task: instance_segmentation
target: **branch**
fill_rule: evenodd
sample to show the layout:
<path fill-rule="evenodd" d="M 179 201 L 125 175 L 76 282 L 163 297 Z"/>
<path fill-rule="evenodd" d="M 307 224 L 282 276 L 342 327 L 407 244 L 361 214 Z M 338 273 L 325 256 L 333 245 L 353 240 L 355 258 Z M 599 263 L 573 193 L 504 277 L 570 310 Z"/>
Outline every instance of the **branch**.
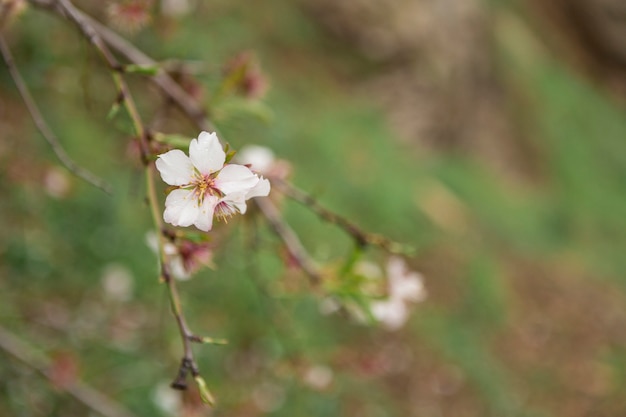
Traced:
<path fill-rule="evenodd" d="M 161 218 L 158 209 L 158 200 L 155 188 L 152 166 L 149 161 L 150 151 L 146 130 L 129 89 L 122 75 L 122 67 L 84 14 L 74 7 L 70 0 L 57 0 L 53 4 L 58 13 L 75 24 L 83 36 L 87 38 L 105 60 L 111 70 L 111 74 L 118 90 L 120 103 L 124 105 L 132 120 L 142 151 L 142 157 L 145 167 L 148 197 L 154 223 L 157 230 L 162 230 Z M 172 311 L 175 317 L 182 341 L 184 352 L 178 374 L 171 387 L 178 389 L 187 389 L 186 378 L 189 371 L 196 382 L 204 400 L 212 404 L 213 400 L 202 378 L 200 377 L 191 346 L 191 342 L 198 338 L 191 333 L 187 324 L 181 308 L 177 287 L 169 272 L 168 265 L 168 258 L 164 250 L 164 236 L 159 233 L 159 241 L 161 272 L 161 276 L 167 285 Z"/>
<path fill-rule="evenodd" d="M 294 200 L 305 206 L 315 213 L 322 219 L 341 228 L 352 237 L 356 245 L 362 247 L 370 245 L 378 246 L 388 252 L 393 253 L 403 253 L 408 251 L 402 244 L 393 241 L 381 235 L 367 232 L 363 230 L 350 221 L 343 217 L 322 206 L 315 198 L 291 184 L 279 179 L 274 179 L 273 184 L 283 193 Z"/>
<path fill-rule="evenodd" d="M 191 120 L 202 130 L 215 131 L 215 127 L 207 117 L 203 108 L 164 71 L 160 69 L 158 74 L 150 78 L 161 90 L 165 96 L 172 100 L 187 116 Z M 295 234 L 279 215 L 274 207 L 269 208 L 261 202 L 260 208 L 264 216 L 268 219 L 274 231 L 284 243 L 291 256 L 295 259 L 301 269 L 308 275 L 312 282 L 319 282 L 319 274 L 315 265 Z M 82 12 L 75 9 L 74 14 L 90 24 L 107 44 L 129 60 L 132 64 L 154 66 L 159 63 L 113 31 Z M 32 5 L 52 10 L 63 15 L 55 6 L 56 0 L 28 0 Z"/>
<path fill-rule="evenodd" d="M 259 208 L 270 224 L 274 232 L 284 243 L 290 255 L 295 261 L 300 269 L 308 276 L 312 285 L 318 285 L 321 281 L 321 277 L 319 269 L 306 250 L 295 233 L 281 217 L 278 210 L 271 201 L 265 198 L 257 198 L 253 200 Z"/>
<path fill-rule="evenodd" d="M 77 379 L 70 384 L 61 386 L 55 385 L 56 389 L 61 389 L 78 401 L 95 412 L 105 417 L 135 417 L 135 415 L 121 405 L 81 380 Z M 36 371 L 54 384 L 55 378 L 50 369 L 50 359 L 42 353 L 36 350 L 29 344 L 12 333 L 0 326 L 0 348 L 30 368 Z"/>
<path fill-rule="evenodd" d="M 70 0 L 56 0 L 55 5 L 58 12 L 75 24 L 81 33 L 95 48 L 107 63 L 111 71 L 111 75 L 118 91 L 118 99 L 119 103 L 123 104 L 132 120 L 137 136 L 141 151 L 142 161 L 147 167 L 149 161 L 150 150 L 148 142 L 147 133 L 129 89 L 121 74 L 123 68 L 109 49 L 107 45 L 92 26 L 84 18 L 84 14 L 74 7 Z"/>
<path fill-rule="evenodd" d="M 163 69 L 159 69 L 158 74 L 150 78 L 162 91 L 169 98 L 202 130 L 209 131 L 216 131 L 215 127 L 206 116 L 205 110 L 183 89 Z M 74 9 L 74 15 L 91 26 L 97 32 L 101 39 L 131 62 L 137 65 L 158 66 L 158 62 L 153 59 L 118 34 L 81 11 Z M 30 4 L 60 13 L 55 0 L 29 0 Z"/>
<path fill-rule="evenodd" d="M 216 131 L 215 127 L 207 117 L 205 111 L 201 105 L 193 98 L 175 81 L 168 75 L 166 71 L 160 68 L 158 74 L 149 78 L 181 111 L 203 131 Z M 158 66 L 158 62 L 151 58 L 125 39 L 104 25 L 87 15 L 83 14 L 84 19 L 88 21 L 98 32 L 104 41 L 112 48 L 118 52 L 131 62 L 137 65 Z"/>
<path fill-rule="evenodd" d="M 0 34 L 0 52 L 15 84 L 37 128 L 49 145 L 62 165 L 71 173 L 108 194 L 112 194 L 112 189 L 110 185 L 100 178 L 86 169 L 78 165 L 67 153 L 52 130 L 46 122 L 41 113 L 14 61 L 13 56 L 3 36 Z"/>

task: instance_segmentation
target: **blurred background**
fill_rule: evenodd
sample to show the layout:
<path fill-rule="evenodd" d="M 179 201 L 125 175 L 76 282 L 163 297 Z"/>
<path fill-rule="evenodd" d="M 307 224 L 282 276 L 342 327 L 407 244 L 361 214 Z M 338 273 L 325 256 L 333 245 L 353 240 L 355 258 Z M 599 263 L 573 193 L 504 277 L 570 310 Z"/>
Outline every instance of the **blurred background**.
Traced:
<path fill-rule="evenodd" d="M 228 224 L 234 230 L 215 255 L 216 270 L 205 270 L 179 285 L 186 314 L 195 332 L 229 339 L 227 346 L 196 346 L 201 371 L 219 402 L 215 409 L 202 408 L 193 392 L 182 396 L 167 387 L 176 373 L 182 349 L 163 286 L 157 282 L 157 260 L 145 241 L 152 224 L 144 199 L 143 178 L 124 118 L 105 119 L 116 92 L 99 58 L 67 22 L 32 6 L 13 18 L 2 31 L 36 100 L 71 157 L 114 185 L 112 197 L 67 174 L 36 130 L 4 65 L 0 69 L 0 325 L 49 358 L 51 382 L 0 349 L 0 416 L 96 415 L 65 392 L 66 385 L 80 379 L 141 416 L 552 416 L 569 417 L 626 415 L 626 46 L 626 3 L 618 0 L 410 0 L 186 1 L 138 2 L 137 13 L 128 13 L 123 2 L 75 2 L 82 10 L 115 28 L 154 58 L 174 67 L 184 64 L 178 80 L 209 107 L 211 117 L 234 148 L 260 143 L 292 163 L 294 183 L 315 195 L 321 203 L 367 229 L 412 245 L 416 250 L 408 265 L 423 275 L 429 298 L 414 307 L 410 321 L 397 332 L 320 312 L 320 297 L 309 292 L 304 275 L 284 264 L 277 240 L 263 222 L 240 218 Z M 316 260 L 333 265 L 350 252 L 350 241 L 343 233 L 296 204 L 284 202 L 285 215 Z M 257 84 L 245 99 L 217 100 L 226 65 L 244 52 L 258 62 Z M 158 111 L 163 100 L 143 77 L 130 75 L 131 88 L 147 121 Z M 198 130 L 174 110 L 158 119 L 160 129 L 194 137 Z M 384 265 L 385 257 L 374 249 L 366 254 Z"/>

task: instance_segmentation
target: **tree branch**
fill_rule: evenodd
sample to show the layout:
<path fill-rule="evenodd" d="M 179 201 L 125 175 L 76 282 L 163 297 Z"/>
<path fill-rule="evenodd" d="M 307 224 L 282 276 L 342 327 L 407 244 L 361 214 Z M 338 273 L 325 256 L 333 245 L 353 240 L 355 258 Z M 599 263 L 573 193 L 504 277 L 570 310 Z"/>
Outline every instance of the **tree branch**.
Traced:
<path fill-rule="evenodd" d="M 113 192 L 109 184 L 86 169 L 78 165 L 67 153 L 52 130 L 46 122 L 41 113 L 16 65 L 12 54 L 3 36 L 0 34 L 0 52 L 12 78 L 29 112 L 34 123 L 41 134 L 47 142 L 60 162 L 70 173 L 109 194 Z"/>
<path fill-rule="evenodd" d="M 149 161 L 150 151 L 146 130 L 129 89 L 122 75 L 122 67 L 85 15 L 81 12 L 68 0 L 57 0 L 52 3 L 58 13 L 75 24 L 83 36 L 87 38 L 100 54 L 108 65 L 119 93 L 120 101 L 125 107 L 131 117 L 142 151 L 142 159 L 145 165 L 148 199 L 156 229 L 160 232 L 163 228 L 158 208 L 158 200 L 155 188 L 152 166 Z M 189 371 L 200 388 L 208 394 L 208 390 L 202 386 L 204 382 L 200 377 L 191 346 L 193 335 L 189 329 L 180 305 L 180 300 L 176 284 L 169 273 L 168 258 L 164 250 L 164 236 L 160 233 L 159 240 L 161 275 L 167 286 L 172 312 L 175 317 L 182 341 L 184 353 L 177 377 L 172 384 L 172 388 L 186 389 L 186 377 Z"/>
<path fill-rule="evenodd" d="M 258 198 L 253 200 L 270 224 L 274 232 L 283 242 L 290 255 L 297 264 L 300 269 L 308 276 L 312 285 L 317 286 L 321 281 L 321 276 L 318 267 L 303 246 L 295 232 L 291 229 L 287 223 L 283 221 L 278 210 L 270 200 L 266 198 Z"/>
<path fill-rule="evenodd" d="M 56 387 L 63 390 L 75 399 L 93 411 L 105 417 L 135 417 L 135 415 L 121 405 L 81 380 L 77 379 L 66 386 Z M 50 370 L 51 361 L 47 356 L 36 350 L 29 344 L 12 333 L 0 326 L 0 348 L 30 368 L 36 371 L 47 379 L 52 383 L 56 382 L 54 376 Z"/>
<path fill-rule="evenodd" d="M 322 219 L 339 227 L 352 237 L 356 245 L 362 247 L 370 245 L 378 246 L 388 252 L 393 253 L 404 253 L 408 251 L 402 244 L 393 241 L 381 235 L 367 232 L 363 230 L 347 219 L 322 206 L 315 198 L 291 184 L 285 181 L 275 178 L 272 182 L 275 187 L 289 197 L 310 209 Z"/>

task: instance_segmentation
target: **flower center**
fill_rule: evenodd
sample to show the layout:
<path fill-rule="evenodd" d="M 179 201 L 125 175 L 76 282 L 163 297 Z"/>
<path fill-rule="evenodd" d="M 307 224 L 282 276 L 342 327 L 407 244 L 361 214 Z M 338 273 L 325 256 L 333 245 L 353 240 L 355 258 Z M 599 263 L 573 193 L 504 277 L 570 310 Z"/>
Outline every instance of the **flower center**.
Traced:
<path fill-rule="evenodd" d="M 221 201 L 216 205 L 214 214 L 218 219 L 227 223 L 228 219 L 240 211 L 233 205 L 231 205 L 224 201 Z"/>
<path fill-rule="evenodd" d="M 199 203 L 202 203 L 206 195 L 212 196 L 216 196 L 220 197 L 224 194 L 215 186 L 215 178 L 208 175 L 199 175 L 196 177 L 195 188 L 195 192 L 198 198 Z"/>

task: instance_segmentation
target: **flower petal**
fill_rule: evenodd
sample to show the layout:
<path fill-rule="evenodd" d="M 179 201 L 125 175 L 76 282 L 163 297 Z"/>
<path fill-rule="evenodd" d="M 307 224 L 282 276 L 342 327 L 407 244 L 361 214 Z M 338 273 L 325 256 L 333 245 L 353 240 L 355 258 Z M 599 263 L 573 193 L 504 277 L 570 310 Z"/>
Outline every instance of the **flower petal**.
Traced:
<path fill-rule="evenodd" d="M 216 187 L 223 193 L 228 194 L 235 192 L 242 192 L 246 193 L 252 189 L 259 181 L 259 177 L 248 168 L 242 165 L 232 164 L 227 165 L 221 170 L 216 178 L 215 183 Z"/>
<path fill-rule="evenodd" d="M 200 207 L 200 212 L 195 221 L 194 224 L 198 229 L 204 231 L 208 231 L 212 229 L 212 225 L 213 221 L 215 206 L 217 205 L 218 198 L 214 196 L 205 196 L 205 197 Z"/>
<path fill-rule="evenodd" d="M 266 173 L 270 171 L 275 162 L 275 157 L 273 152 L 269 148 L 256 145 L 247 145 L 240 149 L 237 153 L 235 157 L 236 162 L 245 165 L 250 165 L 250 168 L 255 171 L 261 173 Z"/>
<path fill-rule="evenodd" d="M 256 185 L 249 190 L 245 198 L 248 199 L 256 197 L 264 197 L 269 195 L 270 189 L 270 181 L 261 177 Z"/>
<path fill-rule="evenodd" d="M 202 131 L 197 140 L 193 139 L 190 144 L 189 149 L 189 156 L 195 167 L 203 174 L 207 175 L 217 171 L 223 167 L 225 160 L 225 153 L 215 133 L 210 133 Z"/>
<path fill-rule="evenodd" d="M 193 170 L 192 162 L 182 150 L 174 149 L 158 156 L 155 164 L 164 182 L 170 185 L 185 185 L 192 182 Z"/>
<path fill-rule="evenodd" d="M 166 199 L 165 204 L 164 221 L 175 226 L 189 226 L 195 222 L 201 212 L 199 207 L 197 198 L 193 190 L 178 189 L 171 192 Z"/>
<path fill-rule="evenodd" d="M 383 301 L 373 302 L 370 306 L 373 317 L 383 324 L 388 330 L 396 330 L 400 328 L 405 324 L 409 317 L 409 312 L 404 303 L 400 300 L 387 300 Z"/>
<path fill-rule="evenodd" d="M 220 203 L 225 204 L 234 209 L 238 213 L 245 214 L 247 207 L 245 200 L 247 195 L 242 192 L 235 192 L 237 193 L 232 193 L 224 197 L 220 201 Z"/>

